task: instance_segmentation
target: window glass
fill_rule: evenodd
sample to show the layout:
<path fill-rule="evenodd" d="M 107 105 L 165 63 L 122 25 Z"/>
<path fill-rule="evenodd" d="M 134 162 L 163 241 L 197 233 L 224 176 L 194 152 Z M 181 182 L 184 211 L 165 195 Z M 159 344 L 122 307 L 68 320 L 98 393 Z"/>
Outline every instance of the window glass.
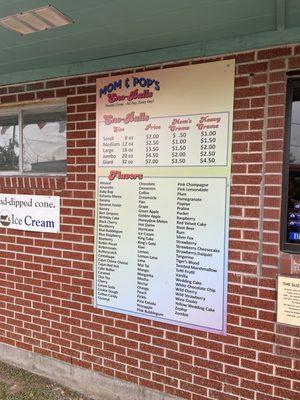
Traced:
<path fill-rule="evenodd" d="M 287 217 L 287 228 L 286 239 L 287 243 L 300 243 L 300 88 L 294 88 L 292 95 L 291 113 L 290 132 L 289 159 L 288 164 L 288 194 Z"/>
<path fill-rule="evenodd" d="M 19 171 L 19 135 L 18 114 L 10 116 L 0 116 L 0 171 Z"/>
<path fill-rule="evenodd" d="M 23 171 L 29 173 L 66 173 L 66 106 L 53 106 L 46 109 L 38 110 L 25 110 L 23 116 Z"/>

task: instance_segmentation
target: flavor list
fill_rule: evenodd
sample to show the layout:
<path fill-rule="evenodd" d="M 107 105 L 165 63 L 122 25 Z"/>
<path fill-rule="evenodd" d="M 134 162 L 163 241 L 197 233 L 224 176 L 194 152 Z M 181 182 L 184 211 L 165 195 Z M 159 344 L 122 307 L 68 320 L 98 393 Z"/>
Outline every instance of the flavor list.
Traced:
<path fill-rule="evenodd" d="M 130 313 L 169 322 L 177 321 L 187 326 L 198 326 L 209 327 L 213 325 L 223 330 L 223 286 L 225 266 L 224 253 L 225 232 L 224 227 L 226 202 L 220 201 L 226 194 L 226 178 L 214 178 L 140 177 L 134 180 L 116 178 L 110 181 L 103 177 L 99 178 L 97 263 L 97 305 L 117 311 L 125 310 Z"/>

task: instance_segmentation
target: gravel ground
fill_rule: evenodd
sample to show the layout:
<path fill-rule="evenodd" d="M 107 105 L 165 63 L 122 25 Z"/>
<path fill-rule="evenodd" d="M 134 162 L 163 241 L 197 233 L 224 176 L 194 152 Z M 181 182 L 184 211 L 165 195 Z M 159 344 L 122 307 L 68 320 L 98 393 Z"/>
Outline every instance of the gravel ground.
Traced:
<path fill-rule="evenodd" d="M 92 399 L 63 387 L 50 380 L 30 373 L 24 370 L 16 368 L 0 362 L 0 400 L 95 400 L 97 399 Z"/>

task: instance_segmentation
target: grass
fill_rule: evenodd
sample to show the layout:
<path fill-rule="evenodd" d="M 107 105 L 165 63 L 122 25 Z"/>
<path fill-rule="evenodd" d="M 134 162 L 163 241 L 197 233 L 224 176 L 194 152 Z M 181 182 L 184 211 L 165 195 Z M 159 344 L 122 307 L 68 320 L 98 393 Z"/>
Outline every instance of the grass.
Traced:
<path fill-rule="evenodd" d="M 13 367 L 7 364 L 0 362 L 0 400 L 93 400 L 78 393 L 65 388 L 48 379 L 33 374 L 21 369 Z"/>

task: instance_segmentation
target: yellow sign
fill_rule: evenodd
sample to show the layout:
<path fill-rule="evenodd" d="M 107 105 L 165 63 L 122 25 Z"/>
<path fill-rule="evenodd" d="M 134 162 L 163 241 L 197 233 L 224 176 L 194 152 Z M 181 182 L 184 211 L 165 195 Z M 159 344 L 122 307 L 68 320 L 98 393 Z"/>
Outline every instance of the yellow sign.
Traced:
<path fill-rule="evenodd" d="M 218 62 L 106 77 L 97 81 L 97 177 L 95 259 L 95 306 L 101 308 L 168 323 L 225 334 L 226 328 L 228 230 L 234 76 L 234 60 L 227 60 Z"/>
<path fill-rule="evenodd" d="M 295 278 L 282 276 L 278 276 L 278 294 L 277 317 L 277 322 L 296 326 L 300 327 L 300 278 Z"/>

